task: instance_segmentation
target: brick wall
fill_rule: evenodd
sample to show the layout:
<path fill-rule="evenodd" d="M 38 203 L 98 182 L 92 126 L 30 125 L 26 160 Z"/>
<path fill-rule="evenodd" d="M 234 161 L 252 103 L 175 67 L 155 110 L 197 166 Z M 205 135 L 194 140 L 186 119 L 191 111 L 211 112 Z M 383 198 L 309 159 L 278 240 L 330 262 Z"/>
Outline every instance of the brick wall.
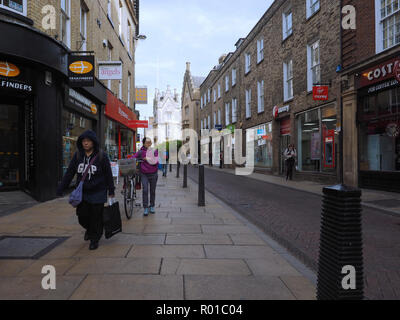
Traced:
<path fill-rule="evenodd" d="M 112 10 L 111 19 L 114 23 L 113 25 L 107 17 L 108 7 L 108 0 L 102 0 L 94 1 L 92 0 L 83 1 L 88 8 L 87 21 L 87 51 L 95 51 L 96 61 L 108 61 L 108 48 L 103 46 L 103 40 L 109 41 L 113 45 L 112 58 L 113 61 L 122 60 L 123 64 L 122 99 L 128 106 L 128 98 L 130 103 L 130 107 L 133 108 L 135 99 L 135 63 L 134 59 L 135 53 L 135 46 L 133 40 L 131 39 L 129 50 L 131 54 L 129 57 L 126 39 L 124 44 L 119 40 L 118 19 L 118 12 L 112 0 Z M 28 18 L 32 19 L 34 23 L 33 27 L 41 31 L 54 38 L 60 39 L 61 12 L 60 1 L 56 0 L 37 0 L 33 1 L 28 1 Z M 82 50 L 82 45 L 80 31 L 80 12 L 81 8 L 80 1 L 71 0 L 71 43 L 70 50 L 75 51 Z M 56 30 L 44 30 L 42 26 L 42 20 L 44 16 L 42 13 L 42 8 L 47 5 L 53 5 L 56 11 Z M 119 92 L 119 85 L 118 80 L 112 80 L 111 91 L 118 96 Z M 131 38 L 135 35 L 135 17 L 130 15 L 131 27 Z M 128 97 L 128 72 L 131 76 L 130 97 Z M 103 81 L 103 85 L 107 86 L 108 81 Z M 97 20 L 99 20 L 101 25 L 98 25 Z"/>

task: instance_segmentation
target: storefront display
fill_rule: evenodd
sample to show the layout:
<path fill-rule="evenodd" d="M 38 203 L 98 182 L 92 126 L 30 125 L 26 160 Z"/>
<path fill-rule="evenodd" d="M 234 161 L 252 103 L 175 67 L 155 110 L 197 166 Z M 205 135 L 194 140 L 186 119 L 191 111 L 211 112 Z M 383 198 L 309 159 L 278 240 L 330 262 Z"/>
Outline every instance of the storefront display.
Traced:
<path fill-rule="evenodd" d="M 337 113 L 335 105 L 330 105 L 328 106 L 312 110 L 301 114 L 297 116 L 298 140 L 298 170 L 306 172 L 333 172 L 336 168 L 338 147 L 337 146 L 338 139 L 337 124 Z"/>
<path fill-rule="evenodd" d="M 359 106 L 360 134 L 360 171 L 386 171 L 388 172 L 399 171 L 400 158 L 400 88 L 394 88 L 373 95 L 369 95 L 362 98 Z"/>
<path fill-rule="evenodd" d="M 265 124 L 252 128 L 250 128 L 254 130 L 254 165 L 257 167 L 261 167 L 265 168 L 272 169 L 273 163 L 273 148 L 272 122 Z"/>
<path fill-rule="evenodd" d="M 119 159 L 124 158 L 131 153 L 135 152 L 136 146 L 135 142 L 136 132 L 129 127 L 129 122 L 137 119 L 136 115 L 116 97 L 109 91 L 107 91 L 107 104 L 105 110 L 105 150 L 111 160 L 115 161 Z"/>

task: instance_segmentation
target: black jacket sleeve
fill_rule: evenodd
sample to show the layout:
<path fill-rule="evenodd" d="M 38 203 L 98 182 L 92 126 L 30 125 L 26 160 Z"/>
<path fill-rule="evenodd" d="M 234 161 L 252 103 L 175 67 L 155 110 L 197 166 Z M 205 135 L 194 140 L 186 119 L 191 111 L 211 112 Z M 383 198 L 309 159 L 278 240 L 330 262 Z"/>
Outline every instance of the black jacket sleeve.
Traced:
<path fill-rule="evenodd" d="M 57 189 L 57 196 L 62 196 L 65 189 L 70 185 L 72 180 L 77 172 L 78 162 L 78 155 L 76 152 L 68 167 L 67 171 Z"/>
<path fill-rule="evenodd" d="M 109 196 L 114 196 L 115 194 L 115 188 L 110 161 L 108 155 L 104 154 L 103 157 L 103 168 L 105 176 L 107 188 L 109 193 Z"/>

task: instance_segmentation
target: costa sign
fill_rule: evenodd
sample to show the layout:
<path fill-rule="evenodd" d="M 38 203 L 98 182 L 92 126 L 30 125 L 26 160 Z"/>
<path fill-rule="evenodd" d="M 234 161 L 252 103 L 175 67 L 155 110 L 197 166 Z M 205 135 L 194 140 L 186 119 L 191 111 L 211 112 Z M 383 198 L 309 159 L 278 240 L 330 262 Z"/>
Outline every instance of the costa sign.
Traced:
<path fill-rule="evenodd" d="M 0 62 L 0 76 L 9 77 L 7 78 L 17 77 L 19 74 L 20 76 L 20 71 L 18 67 L 8 62 Z"/>
<path fill-rule="evenodd" d="M 388 79 L 395 78 L 400 79 L 400 58 L 394 58 L 381 64 L 371 68 L 363 71 L 361 77 L 359 81 L 359 88 L 371 85 Z"/>
<path fill-rule="evenodd" d="M 280 108 L 277 106 L 276 105 L 273 109 L 273 116 L 276 120 L 278 118 L 280 114 L 287 112 L 290 112 L 290 106 L 288 105 Z"/>

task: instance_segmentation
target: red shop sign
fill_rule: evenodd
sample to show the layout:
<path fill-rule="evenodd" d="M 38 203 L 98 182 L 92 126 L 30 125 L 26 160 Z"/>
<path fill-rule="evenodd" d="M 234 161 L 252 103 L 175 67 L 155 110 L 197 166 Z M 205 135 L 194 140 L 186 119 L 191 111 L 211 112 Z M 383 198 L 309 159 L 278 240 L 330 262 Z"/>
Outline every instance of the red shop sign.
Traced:
<path fill-rule="evenodd" d="M 327 101 L 329 97 L 329 86 L 314 86 L 313 89 L 313 100 L 318 101 Z"/>
<path fill-rule="evenodd" d="M 130 121 L 129 123 L 129 127 L 132 129 L 143 128 L 147 129 L 149 127 L 149 123 L 148 121 L 144 121 L 134 120 L 135 121 Z"/>
<path fill-rule="evenodd" d="M 107 104 L 105 110 L 105 115 L 110 118 L 120 123 L 129 128 L 130 121 L 137 120 L 136 115 L 136 114 L 131 111 L 125 104 L 116 97 L 109 91 L 107 91 Z"/>
<path fill-rule="evenodd" d="M 358 86 L 359 88 L 367 86 L 386 80 L 395 78 L 399 81 L 399 68 L 400 58 L 394 58 L 390 60 L 378 65 L 363 71 L 360 78 L 358 82 Z"/>

